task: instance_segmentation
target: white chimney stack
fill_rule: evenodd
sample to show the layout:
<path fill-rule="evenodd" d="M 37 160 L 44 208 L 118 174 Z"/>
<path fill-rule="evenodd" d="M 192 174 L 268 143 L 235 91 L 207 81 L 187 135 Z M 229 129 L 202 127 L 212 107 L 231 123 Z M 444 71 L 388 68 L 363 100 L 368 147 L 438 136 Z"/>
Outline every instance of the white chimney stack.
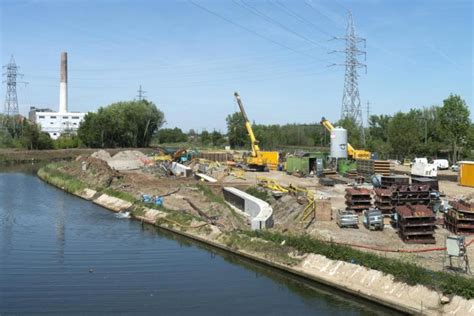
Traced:
<path fill-rule="evenodd" d="M 62 52 L 61 55 L 60 76 L 60 93 L 59 112 L 64 113 L 68 111 L 68 97 L 67 84 L 68 78 L 67 80 L 68 75 L 67 74 L 67 52 Z"/>

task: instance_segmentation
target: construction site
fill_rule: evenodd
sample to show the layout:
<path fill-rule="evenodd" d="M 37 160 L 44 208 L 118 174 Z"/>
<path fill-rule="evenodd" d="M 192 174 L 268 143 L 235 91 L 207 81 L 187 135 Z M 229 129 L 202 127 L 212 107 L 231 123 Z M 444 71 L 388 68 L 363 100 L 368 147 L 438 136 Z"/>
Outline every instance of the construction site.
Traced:
<path fill-rule="evenodd" d="M 471 276 L 468 259 L 473 259 L 474 247 L 470 247 L 474 233 L 474 189 L 470 183 L 473 173 L 466 172 L 438 178 L 431 164 L 425 163 L 422 172 L 429 169 L 430 175 L 420 174 L 420 167 L 415 164 L 410 169 L 399 165 L 392 161 L 371 159 L 370 151 L 354 149 L 347 141 L 347 131 L 340 127 L 335 127 L 324 117 L 321 122 L 331 134 L 331 146 L 329 152 L 287 153 L 272 151 L 261 151 L 239 95 L 234 93 L 244 119 L 251 146 L 248 150 L 200 150 L 196 148 L 149 148 L 144 153 L 138 150 L 119 151 L 112 155 L 107 150 L 99 150 L 90 155 L 79 156 L 75 162 L 61 166 L 60 170 L 76 177 L 91 187 L 108 192 L 120 192 L 134 200 L 174 211 L 184 216 L 189 215 L 211 223 L 223 231 L 247 230 L 271 230 L 298 235 L 308 235 L 321 240 L 412 262 L 432 270 L 451 270 Z M 446 242 L 450 238 L 456 238 L 460 249 L 461 266 L 450 266 L 447 262 Z M 473 165 L 466 161 L 461 168 L 468 168 Z"/>
<path fill-rule="evenodd" d="M 452 315 L 474 314 L 474 127 L 472 120 L 472 86 L 467 87 L 472 56 L 466 55 L 464 27 L 472 22 L 472 13 L 461 26 L 456 25 L 467 4 L 456 3 L 446 24 L 453 29 L 437 29 L 440 19 L 448 18 L 447 3 L 439 4 L 429 26 L 426 2 L 397 9 L 395 4 L 359 3 L 363 38 L 356 31 L 351 9 L 337 2 L 304 1 L 298 4 L 277 1 L 212 3 L 190 0 L 173 3 L 123 5 L 103 3 L 94 7 L 51 7 L 48 1 L 30 9 L 32 16 L 58 15 L 58 19 L 23 27 L 56 34 L 41 41 L 51 46 L 41 52 L 27 46 L 18 52 L 34 81 L 31 105 L 18 101 L 17 84 L 27 86 L 12 54 L 4 70 L 6 89 L 4 114 L 0 116 L 0 165 L 23 164 L 32 168 L 21 174 L 13 170 L 3 172 L 1 216 L 2 242 L 8 269 L 5 296 L 10 301 L 0 306 L 0 314 L 28 312 L 23 303 L 29 298 L 40 305 L 34 312 L 170 313 L 213 314 L 211 307 L 225 295 L 245 308 L 257 305 L 268 314 L 297 314 L 272 305 L 278 299 L 272 291 L 255 287 L 262 284 L 258 270 L 271 271 L 288 281 L 288 286 L 275 285 L 280 294 L 287 298 L 291 288 L 311 289 L 324 299 L 319 302 L 301 292 L 293 300 L 324 314 L 336 313 L 335 305 L 358 300 L 405 314 Z M 222 281 L 224 291 L 215 286 L 223 275 L 216 273 L 215 285 L 205 285 L 200 268 L 221 268 L 240 280 L 246 271 L 234 269 L 236 260 L 257 266 L 250 272 L 252 294 L 238 282 Z M 52 53 L 68 48 L 60 54 L 59 101 L 57 108 L 44 87 L 53 87 Z M 369 46 L 374 55 L 375 74 L 363 83 L 363 105 L 359 91 L 360 68 L 367 74 L 367 53 Z M 238 314 L 263 314 L 258 310 L 235 309 L 223 300 L 220 307 Z M 86 12 L 89 8 L 93 14 L 77 19 L 68 12 Z M 117 295 L 130 298 L 119 307 L 113 306 Z M 170 297 L 176 298 L 176 306 L 161 310 Z M 219 252 L 219 259 L 210 264 L 197 257 L 214 257 Z M 138 95 L 130 99 L 131 84 L 139 86 Z M 68 56 L 76 59 L 69 79 Z M 328 303 L 334 291 L 343 303 Z M 24 9 L 8 4 L 12 16 Z M 148 309 L 153 299 L 161 299 L 156 309 Z M 20 43 L 35 42 L 30 32 Z M 376 13 L 376 4 L 387 10 L 383 15 Z M 104 304 L 91 290 L 100 289 Z M 31 203 L 27 196 L 34 185 L 35 193 Z M 55 299 L 45 310 L 47 295 Z M 331 14 L 326 5 L 345 14 Z M 32 267 L 25 266 L 31 249 Z M 23 283 L 34 296 L 21 292 Z M 186 297 L 189 309 L 179 309 Z M 63 299 L 66 310 L 55 307 Z M 372 32 L 372 40 L 367 47 L 366 36 Z M 92 296 L 92 306 L 81 305 Z M 207 295 L 201 302 L 196 292 Z M 135 29 L 123 22 L 134 21 Z M 69 94 L 75 104 L 69 108 Z M 13 194 L 26 198 L 14 200 Z M 138 309 L 128 309 L 134 302 Z"/>

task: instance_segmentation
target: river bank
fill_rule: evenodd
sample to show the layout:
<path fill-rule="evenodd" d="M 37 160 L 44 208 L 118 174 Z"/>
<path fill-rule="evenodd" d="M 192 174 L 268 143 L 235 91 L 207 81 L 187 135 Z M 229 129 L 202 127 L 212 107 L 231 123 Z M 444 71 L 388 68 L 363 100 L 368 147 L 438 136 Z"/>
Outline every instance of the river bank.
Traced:
<path fill-rule="evenodd" d="M 0 149 L 0 164 L 34 163 L 67 160 L 71 160 L 81 155 L 90 155 L 97 150 L 90 148 L 53 149 L 55 150 L 29 150 L 8 148 L 6 149 Z M 124 149 L 107 149 L 110 153 L 114 154 Z M 153 148 L 142 148 L 141 151 L 146 152 L 152 152 Z"/>
<path fill-rule="evenodd" d="M 129 211 L 135 219 L 145 222 L 219 248 L 314 281 L 319 282 L 352 294 L 390 307 L 400 311 L 413 314 L 417 313 L 437 315 L 442 314 L 465 315 L 474 312 L 474 301 L 457 296 L 451 295 L 444 296 L 438 292 L 421 285 L 410 285 L 396 280 L 393 276 L 349 262 L 329 259 L 324 256 L 285 245 L 285 240 L 276 242 L 267 236 L 253 235 L 247 231 L 240 228 L 234 229 L 212 225 L 198 217 L 164 207 L 152 208 L 137 202 L 136 198 L 124 192 L 109 189 L 106 193 L 101 189 L 82 181 L 69 174 L 64 173 L 54 168 L 43 168 L 37 173 L 43 180 L 73 194 L 116 212 Z M 207 196 L 214 193 L 206 192 Z"/>
<path fill-rule="evenodd" d="M 40 180 L 35 174 L 15 168 L 1 167 L 0 172 L 0 294 L 0 315 L 48 314 L 73 315 L 146 315 L 150 314 L 177 315 L 239 315 L 246 314 L 271 315 L 278 311 L 278 315 L 358 315 L 363 316 L 394 315 L 393 311 L 315 283 L 304 280 L 268 267 L 251 260 L 148 224 L 141 225 L 139 221 L 120 218 L 104 208 L 65 192 Z M 10 190 L 14 186 L 17 196 L 28 197 L 11 199 Z"/>

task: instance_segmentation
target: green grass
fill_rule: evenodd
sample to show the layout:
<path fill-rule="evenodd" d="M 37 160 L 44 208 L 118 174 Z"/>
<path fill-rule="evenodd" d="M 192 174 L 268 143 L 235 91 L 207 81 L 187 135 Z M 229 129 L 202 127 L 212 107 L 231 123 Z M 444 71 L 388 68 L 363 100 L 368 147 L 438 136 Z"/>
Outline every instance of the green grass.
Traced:
<path fill-rule="evenodd" d="M 293 258 L 289 256 L 289 248 L 272 242 L 268 242 L 264 240 L 256 238 L 253 238 L 250 236 L 236 232 L 231 232 L 225 236 L 224 243 L 230 248 L 234 250 L 244 250 L 256 253 L 259 255 L 263 255 L 264 257 L 273 261 L 289 265 L 294 265 L 300 262 L 300 259 Z"/>
<path fill-rule="evenodd" d="M 134 207 L 132 211 L 132 215 L 135 217 L 144 216 L 145 214 L 145 210 L 143 206 L 137 206 L 135 207 Z"/>
<path fill-rule="evenodd" d="M 212 202 L 218 203 L 221 204 L 226 204 L 224 198 L 221 196 L 214 193 L 208 186 L 200 184 L 197 184 L 196 187 Z"/>
<path fill-rule="evenodd" d="M 260 189 L 258 187 L 252 186 L 254 187 L 249 187 L 245 192 L 255 197 L 264 201 L 268 202 L 270 198 L 270 193 L 269 195 L 268 191 Z"/>
<path fill-rule="evenodd" d="M 88 187 L 87 185 L 75 177 L 68 174 L 62 172 L 58 170 L 59 164 L 55 163 L 56 164 L 50 164 L 46 166 L 39 169 L 37 173 L 39 177 L 48 183 L 62 188 L 70 193 L 76 193 L 81 191 Z"/>
<path fill-rule="evenodd" d="M 101 193 L 107 194 L 107 195 L 111 196 L 127 201 L 131 203 L 135 203 L 138 201 L 137 200 L 133 195 L 129 193 L 116 190 L 115 190 L 111 188 L 106 188 L 101 190 Z"/>
<path fill-rule="evenodd" d="M 241 231 L 249 237 L 258 237 L 271 242 L 278 244 L 285 240 L 286 245 L 304 253 L 313 253 L 322 255 L 333 260 L 338 260 L 355 263 L 369 268 L 393 275 L 396 280 L 412 285 L 423 285 L 431 289 L 440 291 L 446 294 L 452 294 L 461 296 L 467 299 L 474 299 L 474 280 L 459 275 L 443 272 L 433 271 L 412 263 L 402 261 L 398 259 L 388 258 L 371 253 L 365 252 L 345 246 L 335 244 L 315 239 L 307 235 L 288 235 L 277 232 L 263 231 Z"/>

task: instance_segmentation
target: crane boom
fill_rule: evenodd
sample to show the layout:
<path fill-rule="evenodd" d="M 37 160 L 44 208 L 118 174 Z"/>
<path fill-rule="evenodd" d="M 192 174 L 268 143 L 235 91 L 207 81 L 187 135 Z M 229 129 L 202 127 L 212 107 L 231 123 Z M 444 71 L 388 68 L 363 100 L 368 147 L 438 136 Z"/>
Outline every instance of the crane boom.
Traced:
<path fill-rule="evenodd" d="M 248 134 L 250 138 L 252 151 L 252 157 L 258 157 L 259 155 L 260 149 L 258 144 L 258 140 L 256 138 L 252 129 L 251 124 L 244 109 L 243 104 L 239 95 L 236 91 L 234 94 L 235 97 L 241 112 L 244 118 L 245 122 L 245 126 Z"/>
<path fill-rule="evenodd" d="M 352 158 L 353 159 L 370 159 L 372 154 L 368 151 L 364 150 L 356 150 L 351 144 L 347 143 L 347 148 L 348 156 Z M 326 128 L 330 133 L 334 128 L 334 127 L 326 118 L 322 117 L 321 124 L 326 127 Z"/>

